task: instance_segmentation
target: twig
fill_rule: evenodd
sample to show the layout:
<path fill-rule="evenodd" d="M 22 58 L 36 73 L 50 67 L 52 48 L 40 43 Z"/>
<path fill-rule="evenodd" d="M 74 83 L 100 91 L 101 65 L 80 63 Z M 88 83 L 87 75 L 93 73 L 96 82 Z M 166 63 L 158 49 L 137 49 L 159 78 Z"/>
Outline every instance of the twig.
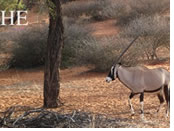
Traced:
<path fill-rule="evenodd" d="M 44 110 L 42 109 L 35 109 L 37 110 L 33 110 L 25 112 L 24 114 L 19 117 L 13 122 L 13 126 L 20 120 L 24 117 L 25 117 L 30 114 L 33 113 L 40 112 Z"/>

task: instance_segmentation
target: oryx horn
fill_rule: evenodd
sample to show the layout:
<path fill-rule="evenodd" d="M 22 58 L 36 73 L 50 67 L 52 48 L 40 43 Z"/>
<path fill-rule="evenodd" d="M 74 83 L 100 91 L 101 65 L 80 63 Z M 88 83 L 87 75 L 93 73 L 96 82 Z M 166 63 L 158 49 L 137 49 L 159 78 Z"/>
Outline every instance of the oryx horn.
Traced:
<path fill-rule="evenodd" d="M 137 36 L 136 38 L 135 36 L 135 40 L 134 38 L 132 42 L 131 40 L 131 42 L 128 46 L 128 47 L 123 50 L 123 51 L 117 59 L 115 63 L 114 64 L 115 66 L 118 62 L 119 63 L 120 58 L 122 57 L 131 46 L 136 40 L 137 39 L 138 39 L 139 36 Z"/>

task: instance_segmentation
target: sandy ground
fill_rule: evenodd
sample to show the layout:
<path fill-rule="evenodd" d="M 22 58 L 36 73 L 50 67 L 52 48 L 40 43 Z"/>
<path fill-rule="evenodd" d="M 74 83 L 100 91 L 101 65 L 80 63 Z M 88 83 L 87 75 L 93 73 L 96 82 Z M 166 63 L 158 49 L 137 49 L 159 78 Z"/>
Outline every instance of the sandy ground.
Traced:
<path fill-rule="evenodd" d="M 165 105 L 159 114 L 156 114 L 159 104 L 156 94 L 145 94 L 144 105 L 145 115 L 146 121 L 141 121 L 140 112 L 139 97 L 137 96 L 133 99 L 133 103 L 136 113 L 133 117 L 130 114 L 128 103 L 128 98 L 130 91 L 117 80 L 109 84 L 105 82 L 105 78 L 108 73 L 101 73 L 91 72 L 89 67 L 75 67 L 70 69 L 61 70 L 60 99 L 63 104 L 61 107 L 51 110 L 57 111 L 61 111 L 62 113 L 73 112 L 74 110 L 92 113 L 93 114 L 101 114 L 107 117 L 116 118 L 120 118 L 134 127 L 151 127 L 170 128 L 170 118 L 165 118 Z M 38 107 L 42 107 L 43 103 L 43 68 L 34 68 L 36 69 L 22 70 L 12 69 L 5 71 L 0 71 L 0 112 L 4 111 L 9 107 L 18 105 L 23 106 Z M 108 20 L 104 22 L 98 22 L 90 24 L 89 26 L 95 29 L 93 33 L 94 36 L 99 37 L 110 35 L 116 35 L 119 29 L 115 27 L 115 20 Z M 170 70 L 169 63 L 165 63 L 149 66 L 149 68 L 162 67 L 167 68 L 165 69 Z"/>
<path fill-rule="evenodd" d="M 119 28 L 115 26 L 116 24 L 116 20 L 110 19 L 112 20 L 108 20 L 99 22 L 95 22 L 90 24 L 89 27 L 94 29 L 94 33 L 93 31 L 92 35 L 98 38 L 102 37 L 107 36 L 117 35 L 119 30 Z"/>
<path fill-rule="evenodd" d="M 105 82 L 105 78 L 108 73 L 99 73 L 91 72 L 90 68 L 84 67 L 76 67 L 68 69 L 61 70 L 61 79 L 60 98 L 63 105 L 53 111 L 60 111 L 63 113 L 71 112 L 75 110 L 78 111 L 89 112 L 95 114 L 100 114 L 104 115 L 108 117 L 119 118 L 127 120 L 132 120 L 128 122 L 138 127 L 169 127 L 170 125 L 169 118 L 165 119 L 165 105 L 159 114 L 156 114 L 159 104 L 156 94 L 145 94 L 144 106 L 146 122 L 142 122 L 140 116 L 140 111 L 139 98 L 137 95 L 133 100 L 133 104 L 136 112 L 135 116 L 131 117 L 128 104 L 128 98 L 130 91 L 125 87 L 117 80 L 109 84 Z M 23 106 L 38 107 L 42 107 L 43 103 L 43 69 L 19 70 L 11 69 L 11 70 L 0 72 L 0 112 L 3 112 L 7 107 L 18 105 Z M 153 68 L 162 66 L 169 70 L 169 64 L 164 64 L 162 65 L 148 66 L 149 68 Z"/>

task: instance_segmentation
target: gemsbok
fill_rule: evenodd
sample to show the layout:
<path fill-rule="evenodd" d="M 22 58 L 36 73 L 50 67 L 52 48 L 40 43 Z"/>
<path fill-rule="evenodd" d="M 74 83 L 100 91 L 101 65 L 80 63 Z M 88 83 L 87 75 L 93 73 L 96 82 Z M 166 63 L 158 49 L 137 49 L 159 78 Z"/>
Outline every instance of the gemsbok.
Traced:
<path fill-rule="evenodd" d="M 142 120 L 144 117 L 144 106 L 143 102 L 144 98 L 144 93 L 147 92 L 157 92 L 158 100 L 159 98 L 160 104 L 159 109 L 156 111 L 159 112 L 164 102 L 164 96 L 165 98 L 167 107 L 166 110 L 166 116 L 168 116 L 169 109 L 170 107 L 170 74 L 166 69 L 162 68 L 149 69 L 146 67 L 142 66 L 128 67 L 122 66 L 119 62 L 120 59 L 129 48 L 139 36 L 135 38 L 121 54 L 111 68 L 111 69 L 107 77 L 106 78 L 106 82 L 108 82 L 108 83 L 118 78 L 119 81 L 129 89 L 131 90 L 131 92 L 128 100 L 132 115 L 135 113 L 132 105 L 131 100 L 135 95 L 140 94 L 141 114 Z"/>
<path fill-rule="evenodd" d="M 170 73 L 166 70 L 162 68 L 149 69 L 145 67 L 138 66 L 134 67 L 125 67 L 120 64 L 116 64 L 115 66 L 112 66 L 110 71 L 107 77 L 106 78 L 106 82 L 109 82 L 115 80 L 116 78 L 128 88 L 132 91 L 131 92 L 128 100 L 132 115 L 135 113 L 133 107 L 131 103 L 131 99 L 132 99 L 134 95 L 140 94 L 141 114 L 143 120 L 144 114 L 143 104 L 144 96 L 144 92 L 150 92 L 148 93 L 156 92 L 160 102 L 160 106 L 157 112 L 159 112 L 164 102 L 164 100 L 163 96 L 165 96 L 165 98 L 167 105 L 166 115 L 168 116 L 168 114 L 170 103 L 169 104 L 170 100 L 169 97 L 170 97 L 169 93 L 170 83 Z"/>

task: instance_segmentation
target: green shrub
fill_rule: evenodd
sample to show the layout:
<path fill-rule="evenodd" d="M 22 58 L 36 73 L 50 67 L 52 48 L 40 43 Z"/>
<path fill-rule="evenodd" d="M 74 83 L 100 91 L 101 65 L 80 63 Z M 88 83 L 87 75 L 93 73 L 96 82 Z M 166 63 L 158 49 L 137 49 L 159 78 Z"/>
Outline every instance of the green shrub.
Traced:
<path fill-rule="evenodd" d="M 9 34 L 10 36 L 9 32 L 3 31 L 1 32 L 0 33 L 0 53 L 6 53 L 9 49 L 8 50 L 9 45 L 8 47 L 9 39 Z"/>
<path fill-rule="evenodd" d="M 3 40 L 0 39 L 0 51 L 1 53 L 5 50 L 4 49 L 3 42 L 4 44 Z"/>
<path fill-rule="evenodd" d="M 64 22 L 64 26 L 65 30 L 64 35 L 65 35 L 63 51 L 62 52 L 62 67 L 67 67 L 72 66 L 78 64 L 79 64 L 76 58 L 78 52 L 80 48 L 84 46 L 84 42 L 88 37 L 92 37 L 90 35 L 91 29 L 90 29 L 86 27 L 83 26 L 85 25 L 80 25 L 73 22 L 71 21 L 73 20 L 65 19 Z"/>
<path fill-rule="evenodd" d="M 46 41 L 48 29 L 48 26 L 44 25 L 37 25 L 35 26 L 27 27 L 18 33 L 17 33 L 13 36 L 16 44 L 14 44 L 12 52 L 12 58 L 10 62 L 10 66 L 15 67 L 26 68 L 30 68 L 36 66 L 43 65 L 44 61 L 45 52 L 46 46 Z"/>
<path fill-rule="evenodd" d="M 12 50 L 10 53 L 12 54 L 12 57 L 9 63 L 10 66 L 13 67 L 28 68 L 37 66 L 45 64 L 44 63 L 44 58 L 45 54 L 46 46 L 48 31 L 48 25 L 44 24 L 45 25 L 34 25 L 30 27 L 20 28 L 15 29 L 15 32 L 14 29 L 12 33 L 8 32 L 8 36 L 6 33 L 4 37 L 5 38 L 7 38 L 10 33 L 11 37 L 11 41 L 13 41 L 13 45 Z M 72 66 L 78 64 L 76 57 L 78 51 L 81 46 L 83 46 L 83 41 L 88 38 L 91 31 L 90 29 L 86 28 L 82 25 L 76 24 L 74 20 L 73 19 L 65 18 L 63 22 L 65 30 L 64 35 L 64 46 L 62 52 L 62 62 L 61 67 L 63 68 Z"/>
<path fill-rule="evenodd" d="M 12 0 L 0 0 L 0 10 L 9 10 L 7 11 L 16 9 L 16 7 L 19 9 L 24 9 L 25 6 L 21 1 L 18 5 L 17 2 L 19 1 L 15 0 L 11 1 Z"/>

